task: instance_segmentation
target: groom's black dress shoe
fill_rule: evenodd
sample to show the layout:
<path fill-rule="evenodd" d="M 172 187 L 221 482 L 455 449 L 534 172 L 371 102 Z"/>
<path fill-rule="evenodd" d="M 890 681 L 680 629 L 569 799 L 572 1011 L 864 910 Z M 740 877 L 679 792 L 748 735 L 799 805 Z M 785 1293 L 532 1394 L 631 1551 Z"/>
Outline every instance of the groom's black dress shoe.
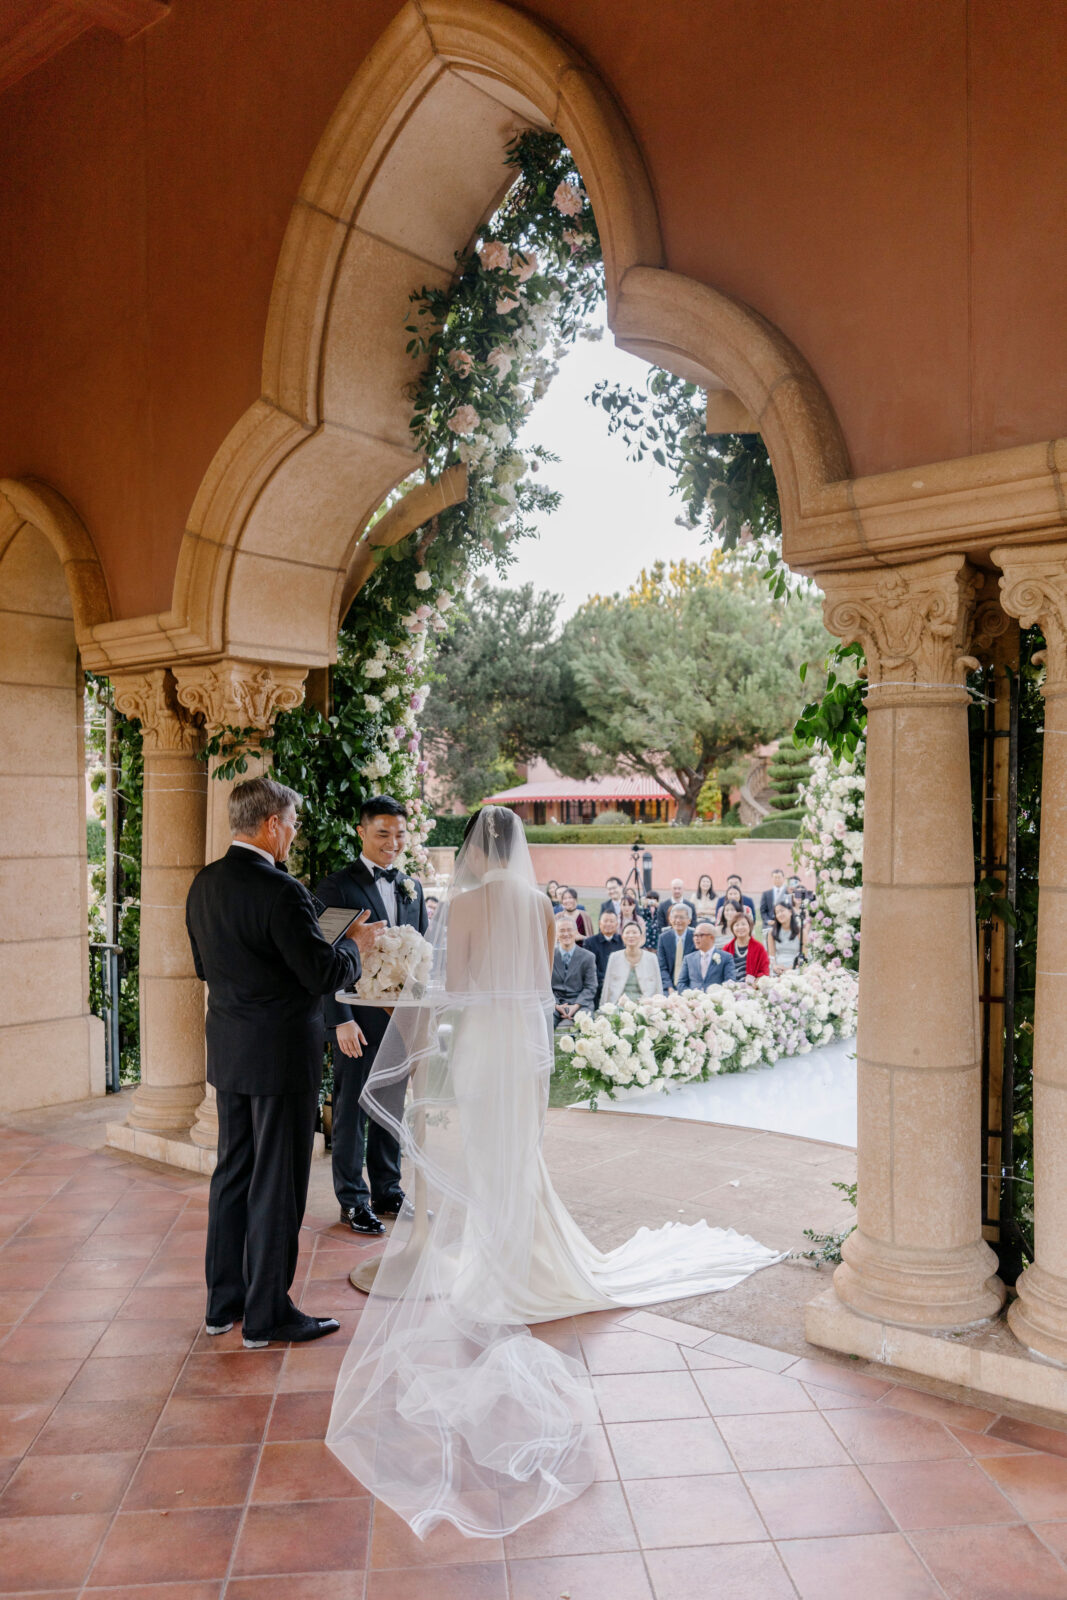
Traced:
<path fill-rule="evenodd" d="M 262 1348 L 273 1342 L 286 1342 L 299 1343 L 308 1342 L 338 1331 L 340 1325 L 337 1319 L 314 1317 L 297 1311 L 294 1319 L 260 1335 L 245 1333 L 242 1341 L 246 1349 Z"/>
<path fill-rule="evenodd" d="M 395 1217 L 403 1213 L 409 1216 L 410 1210 L 403 1191 L 398 1189 L 383 1197 L 380 1201 L 372 1198 L 371 1207 L 374 1213 L 380 1217 Z"/>
<path fill-rule="evenodd" d="M 385 1231 L 383 1225 L 368 1207 L 360 1203 L 348 1208 L 342 1208 L 340 1215 L 341 1222 L 348 1225 L 353 1232 L 369 1235 L 381 1235 Z"/>

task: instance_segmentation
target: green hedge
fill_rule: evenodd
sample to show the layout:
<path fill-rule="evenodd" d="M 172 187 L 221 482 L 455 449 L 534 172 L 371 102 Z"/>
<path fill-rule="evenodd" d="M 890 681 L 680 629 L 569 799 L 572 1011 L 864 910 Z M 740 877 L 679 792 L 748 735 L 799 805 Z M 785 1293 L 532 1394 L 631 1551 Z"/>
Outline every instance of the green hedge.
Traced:
<path fill-rule="evenodd" d="M 750 830 L 749 837 L 756 838 L 792 840 L 798 836 L 803 818 L 799 817 L 780 816 L 767 819 Z"/>
<path fill-rule="evenodd" d="M 675 827 L 665 824 L 632 824 L 601 826 L 594 824 L 544 825 L 526 824 L 526 837 L 531 844 L 590 844 L 629 845 L 636 840 L 648 845 L 707 845 L 730 844 L 740 838 L 749 837 L 751 829 L 718 825 Z M 468 818 L 464 816 L 437 817 L 428 841 L 429 846 L 460 846 Z M 789 827 L 789 823 L 779 824 L 774 826 Z"/>
<path fill-rule="evenodd" d="M 739 838 L 748 837 L 749 830 L 718 825 L 674 827 L 664 824 L 632 824 L 625 826 L 565 825 L 529 825 L 525 829 L 530 844 L 630 844 L 637 840 L 646 845 L 703 845 L 730 844 Z"/>

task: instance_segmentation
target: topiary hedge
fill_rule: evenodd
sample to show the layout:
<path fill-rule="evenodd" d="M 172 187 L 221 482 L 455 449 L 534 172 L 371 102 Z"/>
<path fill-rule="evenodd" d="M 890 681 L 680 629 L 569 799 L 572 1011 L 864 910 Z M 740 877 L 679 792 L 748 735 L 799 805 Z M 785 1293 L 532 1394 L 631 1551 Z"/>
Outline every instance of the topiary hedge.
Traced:
<path fill-rule="evenodd" d="M 525 825 L 527 841 L 532 844 L 599 844 L 630 845 L 636 840 L 645 845 L 705 845 L 730 844 L 749 835 L 749 829 L 741 827 L 725 827 L 721 825 L 696 825 L 688 827 L 674 827 L 664 824 L 630 824 L 626 826 L 566 825 Z"/>
<path fill-rule="evenodd" d="M 754 838 L 791 840 L 798 836 L 802 821 L 800 817 L 776 816 L 767 819 L 750 830 L 749 837 Z"/>

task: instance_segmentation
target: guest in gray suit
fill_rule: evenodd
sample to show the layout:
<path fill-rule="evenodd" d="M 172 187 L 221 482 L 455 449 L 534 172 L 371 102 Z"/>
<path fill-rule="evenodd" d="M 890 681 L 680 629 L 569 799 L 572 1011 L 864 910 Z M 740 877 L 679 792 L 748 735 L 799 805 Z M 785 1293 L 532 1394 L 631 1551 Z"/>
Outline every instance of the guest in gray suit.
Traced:
<path fill-rule="evenodd" d="M 593 1012 L 597 987 L 597 967 L 593 954 L 576 945 L 577 927 L 573 918 L 561 914 L 556 920 L 556 947 L 553 958 L 552 985 L 555 1001 L 554 1018 L 556 1029 L 569 1026 L 579 1011 Z"/>
<path fill-rule="evenodd" d="M 732 955 L 714 949 L 715 931 L 713 924 L 707 921 L 701 921 L 694 930 L 695 951 L 685 956 L 679 990 L 706 990 L 714 986 L 732 981 L 734 974 L 734 964 Z"/>

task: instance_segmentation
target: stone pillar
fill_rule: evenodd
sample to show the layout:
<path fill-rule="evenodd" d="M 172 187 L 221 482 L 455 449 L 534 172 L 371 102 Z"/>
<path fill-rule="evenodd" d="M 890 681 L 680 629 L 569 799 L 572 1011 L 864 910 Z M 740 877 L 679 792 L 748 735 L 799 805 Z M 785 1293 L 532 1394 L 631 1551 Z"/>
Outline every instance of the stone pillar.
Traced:
<path fill-rule="evenodd" d="M 995 548 L 991 555 L 1001 570 L 1002 606 L 1026 627 L 1039 625 L 1045 637 L 1045 703 L 1040 850 L 1039 909 L 1033 1064 L 1035 1261 L 1017 1281 L 1018 1298 L 1009 1309 L 1008 1321 L 1019 1342 L 1042 1357 L 1067 1366 L 1067 946 L 1064 941 L 1067 934 L 1067 543 Z"/>
<path fill-rule="evenodd" d="M 140 722 L 144 763 L 144 801 L 140 941 L 141 1083 L 134 1095 L 126 1125 L 148 1133 L 181 1132 L 191 1127 L 204 1092 L 203 988 L 195 972 L 185 924 L 185 902 L 192 879 L 203 864 L 207 780 L 203 763 L 197 757 L 201 736 L 178 705 L 170 673 L 159 669 L 147 673 L 113 677 L 115 704 L 120 711 Z"/>
<path fill-rule="evenodd" d="M 178 703 L 189 713 L 202 716 L 206 738 L 226 729 L 236 739 L 241 732 L 268 733 L 278 712 L 301 704 L 306 668 L 270 667 L 255 663 L 227 660 L 204 665 L 179 666 L 175 670 Z M 231 840 L 227 814 L 228 797 L 236 781 L 210 777 L 207 783 L 207 808 L 205 862 L 216 860 L 224 854 Z M 206 1084 L 189 1137 L 202 1149 L 215 1150 L 218 1139 L 217 1106 L 213 1087 Z M 252 755 L 244 779 L 262 773 L 267 763 L 259 755 Z"/>
<path fill-rule="evenodd" d="M 981 1078 L 966 691 L 962 685 L 977 576 L 962 557 L 951 556 L 885 569 L 821 574 L 827 627 L 846 642 L 860 641 L 868 660 L 868 716 L 858 1054 L 858 1226 L 845 1245 L 833 1284 L 839 1300 L 864 1317 L 918 1329 L 962 1327 L 992 1316 L 1004 1300 L 993 1254 L 981 1236 Z"/>

